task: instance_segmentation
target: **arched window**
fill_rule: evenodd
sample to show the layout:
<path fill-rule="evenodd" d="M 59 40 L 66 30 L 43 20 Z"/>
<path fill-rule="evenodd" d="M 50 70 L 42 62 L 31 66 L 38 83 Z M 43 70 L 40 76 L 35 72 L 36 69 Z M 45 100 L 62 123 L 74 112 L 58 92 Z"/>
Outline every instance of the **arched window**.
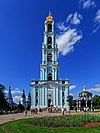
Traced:
<path fill-rule="evenodd" d="M 48 44 L 52 44 L 52 37 L 48 37 L 48 42 L 47 40 Z"/>
<path fill-rule="evenodd" d="M 50 52 L 47 56 L 47 62 L 52 62 L 52 54 Z"/>
<path fill-rule="evenodd" d="M 48 24 L 48 32 L 52 32 L 52 24 Z"/>
<path fill-rule="evenodd" d="M 47 77 L 48 81 L 51 81 L 52 79 L 52 74 L 50 72 Z"/>
<path fill-rule="evenodd" d="M 50 45 L 49 44 L 47 48 L 50 49 L 53 47 Z"/>

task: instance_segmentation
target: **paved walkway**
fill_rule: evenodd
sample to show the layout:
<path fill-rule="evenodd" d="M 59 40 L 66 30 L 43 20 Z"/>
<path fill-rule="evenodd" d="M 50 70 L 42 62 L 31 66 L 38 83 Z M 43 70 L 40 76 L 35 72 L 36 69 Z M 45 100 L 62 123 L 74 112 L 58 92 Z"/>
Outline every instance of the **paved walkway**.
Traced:
<path fill-rule="evenodd" d="M 60 113 L 53 113 L 43 112 L 36 114 L 32 114 L 29 112 L 28 112 L 26 117 L 25 114 L 25 113 L 9 114 L 5 115 L 0 115 L 0 124 L 6 123 L 7 122 L 16 120 L 20 119 L 29 118 L 37 117 L 50 116 L 57 116 L 62 114 Z"/>
<path fill-rule="evenodd" d="M 25 116 L 25 113 L 9 114 L 7 115 L 0 115 L 0 124 L 6 123 L 7 122 L 16 120 L 20 119 L 29 118 L 37 117 L 50 116 L 58 116 L 63 114 L 59 113 L 48 113 L 47 111 L 41 112 L 37 114 L 31 114 L 28 110 L 27 116 Z M 71 112 L 71 114 L 83 114 L 83 112 Z M 95 112 L 90 112 L 92 113 L 95 114 L 93 113 L 100 114 L 100 110 L 99 110 Z M 64 114 L 68 114 L 70 113 L 66 113 Z"/>

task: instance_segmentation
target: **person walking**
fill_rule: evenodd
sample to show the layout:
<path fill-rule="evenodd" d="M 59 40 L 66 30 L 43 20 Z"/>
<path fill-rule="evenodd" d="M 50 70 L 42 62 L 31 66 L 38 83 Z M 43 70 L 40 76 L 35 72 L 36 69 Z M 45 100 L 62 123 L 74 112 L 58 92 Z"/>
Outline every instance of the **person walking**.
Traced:
<path fill-rule="evenodd" d="M 64 115 L 64 108 L 62 106 L 62 115 Z"/>
<path fill-rule="evenodd" d="M 25 116 L 27 116 L 27 110 L 25 108 Z"/>

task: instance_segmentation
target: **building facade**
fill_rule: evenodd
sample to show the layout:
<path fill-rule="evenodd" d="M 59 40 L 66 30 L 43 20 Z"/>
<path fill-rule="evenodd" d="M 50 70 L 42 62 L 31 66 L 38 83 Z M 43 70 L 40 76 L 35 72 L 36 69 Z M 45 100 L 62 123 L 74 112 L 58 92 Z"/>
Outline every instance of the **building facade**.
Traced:
<path fill-rule="evenodd" d="M 44 30 L 45 28 L 44 35 L 44 41 L 42 45 L 42 62 L 40 66 L 40 80 L 32 80 L 31 83 L 31 108 L 44 108 L 48 107 L 52 104 L 54 107 L 58 107 L 59 108 L 63 106 L 64 107 L 68 109 L 68 105 L 67 98 L 69 94 L 69 80 L 60 80 L 60 67 L 58 61 L 58 46 L 56 43 L 56 35 L 54 29 L 54 21 L 52 16 L 49 12 L 49 16 L 46 19 L 44 25 Z"/>

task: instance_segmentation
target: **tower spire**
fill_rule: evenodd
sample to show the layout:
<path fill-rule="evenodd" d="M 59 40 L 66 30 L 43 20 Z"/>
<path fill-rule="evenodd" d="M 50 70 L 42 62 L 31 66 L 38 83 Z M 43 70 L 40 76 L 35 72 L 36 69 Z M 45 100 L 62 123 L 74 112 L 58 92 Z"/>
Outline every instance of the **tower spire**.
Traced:
<path fill-rule="evenodd" d="M 86 85 L 84 85 L 83 90 L 84 91 L 86 91 Z"/>
<path fill-rule="evenodd" d="M 50 9 L 49 12 L 49 16 L 51 16 L 52 15 Z"/>

